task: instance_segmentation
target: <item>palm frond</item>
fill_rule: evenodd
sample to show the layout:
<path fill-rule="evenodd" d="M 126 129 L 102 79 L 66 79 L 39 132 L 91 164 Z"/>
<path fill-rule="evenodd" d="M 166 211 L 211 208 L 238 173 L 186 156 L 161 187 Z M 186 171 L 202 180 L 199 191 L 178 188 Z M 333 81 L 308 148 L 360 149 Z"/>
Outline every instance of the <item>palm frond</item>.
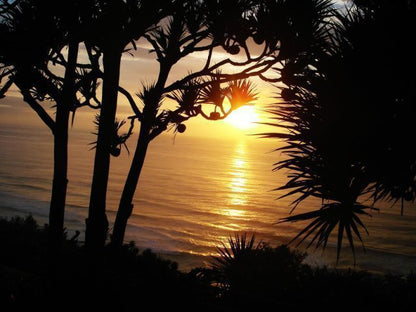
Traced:
<path fill-rule="evenodd" d="M 228 89 L 226 95 L 230 103 L 233 110 L 241 106 L 246 105 L 252 104 L 257 98 L 258 93 L 255 91 L 255 87 L 251 81 L 246 79 L 241 79 L 243 80 L 239 80 L 231 81 L 228 85 Z"/>
<path fill-rule="evenodd" d="M 220 79 L 215 76 L 203 82 L 205 86 L 201 89 L 200 94 L 200 99 L 201 103 L 212 104 L 216 106 L 222 106 L 224 100 L 225 94 L 226 89 L 221 87 Z"/>
<path fill-rule="evenodd" d="M 324 248 L 326 247 L 331 234 L 337 225 L 338 226 L 337 253 L 337 262 L 339 259 L 342 246 L 342 240 L 345 234 L 347 237 L 355 259 L 354 235 L 363 243 L 362 237 L 360 232 L 360 228 L 364 229 L 368 235 L 368 231 L 358 215 L 363 215 L 372 216 L 364 210 L 369 209 L 369 207 L 356 203 L 349 205 L 337 202 L 331 202 L 333 203 L 324 204 L 321 209 L 282 218 L 278 223 L 304 221 L 313 220 L 304 228 L 289 242 L 292 243 L 299 239 L 297 246 L 303 243 L 310 236 L 315 233 L 315 235 L 309 243 L 308 247 L 316 242 L 316 248 L 323 246 Z"/>
<path fill-rule="evenodd" d="M 165 96 L 168 98 L 177 102 L 179 106 L 184 108 L 191 109 L 196 104 L 200 101 L 201 94 L 201 90 L 199 87 L 199 82 L 197 81 L 191 81 L 185 85 L 180 89 L 174 91 L 167 95 Z"/>
<path fill-rule="evenodd" d="M 223 270 L 237 261 L 241 261 L 245 258 L 255 256 L 257 252 L 261 249 L 262 243 L 261 241 L 255 244 L 255 234 L 248 238 L 246 233 L 242 234 L 235 234 L 234 238 L 230 237 L 228 241 L 229 246 L 226 246 L 224 242 L 222 248 L 218 247 L 217 249 L 220 256 L 214 256 L 212 265 L 215 268 Z"/>

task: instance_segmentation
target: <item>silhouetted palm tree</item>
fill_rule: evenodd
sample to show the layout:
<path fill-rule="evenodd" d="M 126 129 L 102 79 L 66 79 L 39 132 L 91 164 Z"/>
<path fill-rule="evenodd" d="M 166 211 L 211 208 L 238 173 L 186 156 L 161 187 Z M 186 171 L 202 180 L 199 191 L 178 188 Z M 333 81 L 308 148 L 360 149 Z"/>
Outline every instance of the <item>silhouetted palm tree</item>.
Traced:
<path fill-rule="evenodd" d="M 359 203 L 364 199 L 363 195 L 372 196 L 373 200 L 404 198 L 411 201 L 414 197 L 415 163 L 416 155 L 412 146 L 413 133 L 411 129 L 415 115 L 415 97 L 411 95 L 416 84 L 413 75 L 416 63 L 410 53 L 411 49 L 408 40 L 408 30 L 415 29 L 414 20 L 415 8 L 405 1 L 393 2 L 377 2 L 376 9 L 359 9 L 353 7 L 345 13 L 338 13 L 327 33 L 327 41 L 322 41 L 306 54 L 286 62 L 282 74 L 282 82 L 288 86 L 281 90 L 282 102 L 272 109 L 283 131 L 265 136 L 283 138 L 288 144 L 280 149 L 289 157 L 277 164 L 277 169 L 290 169 L 289 181 L 279 189 L 289 191 L 285 196 L 298 194 L 293 209 L 307 197 L 322 198 L 322 207 L 317 210 L 284 218 L 281 222 L 290 222 L 312 220 L 294 239 L 302 237 L 301 242 L 310 237 L 310 244 L 326 247 L 330 234 L 338 225 L 337 254 L 338 258 L 345 233 L 354 253 L 354 235 L 361 241 L 360 227 L 367 231 L 360 217 L 367 214 L 370 207 Z M 385 38 L 390 38 L 389 44 L 385 44 Z"/>

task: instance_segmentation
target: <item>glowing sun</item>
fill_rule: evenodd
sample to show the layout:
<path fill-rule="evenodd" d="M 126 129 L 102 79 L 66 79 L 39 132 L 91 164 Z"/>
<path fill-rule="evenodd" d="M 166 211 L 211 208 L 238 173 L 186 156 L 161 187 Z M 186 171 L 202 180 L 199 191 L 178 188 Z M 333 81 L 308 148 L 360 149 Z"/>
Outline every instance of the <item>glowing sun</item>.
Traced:
<path fill-rule="evenodd" d="M 228 123 L 239 129 L 248 129 L 252 128 L 257 125 L 255 124 L 258 120 L 258 116 L 257 114 L 254 106 L 242 106 L 231 113 L 225 120 Z"/>

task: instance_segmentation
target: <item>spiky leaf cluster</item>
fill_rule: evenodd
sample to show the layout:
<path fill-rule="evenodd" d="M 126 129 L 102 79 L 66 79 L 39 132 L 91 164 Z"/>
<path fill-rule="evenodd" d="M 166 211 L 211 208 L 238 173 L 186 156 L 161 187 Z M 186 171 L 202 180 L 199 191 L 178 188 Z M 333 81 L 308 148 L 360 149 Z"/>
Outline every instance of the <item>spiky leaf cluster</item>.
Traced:
<path fill-rule="evenodd" d="M 302 54 L 285 63 L 281 78 L 286 85 L 281 91 L 280 103 L 270 110 L 276 115 L 277 124 L 281 131 L 264 135 L 286 140 L 286 145 L 280 149 L 287 157 L 276 165 L 276 169 L 290 169 L 289 181 L 278 189 L 287 193 L 283 196 L 297 196 L 293 203 L 295 207 L 307 198 L 314 197 L 322 200 L 322 206 L 317 210 L 284 218 L 283 222 L 312 221 L 295 237 L 303 241 L 308 237 L 319 246 L 326 247 L 331 232 L 338 228 L 338 257 L 344 234 L 354 251 L 353 236 L 362 239 L 359 229 L 365 228 L 361 218 L 369 208 L 359 202 L 369 196 L 375 201 L 386 199 L 414 199 L 416 175 L 416 155 L 412 146 L 413 136 L 412 124 L 416 114 L 414 97 L 410 96 L 415 80 L 412 74 L 416 67 L 407 38 L 407 29 L 414 29 L 415 8 L 410 5 L 395 5 L 389 2 L 367 11 L 353 8 L 344 15 L 340 13 L 327 33 L 327 40 L 316 46 L 307 54 Z M 395 22 L 393 27 L 386 27 L 387 20 Z M 384 38 L 394 38 L 386 47 Z"/>

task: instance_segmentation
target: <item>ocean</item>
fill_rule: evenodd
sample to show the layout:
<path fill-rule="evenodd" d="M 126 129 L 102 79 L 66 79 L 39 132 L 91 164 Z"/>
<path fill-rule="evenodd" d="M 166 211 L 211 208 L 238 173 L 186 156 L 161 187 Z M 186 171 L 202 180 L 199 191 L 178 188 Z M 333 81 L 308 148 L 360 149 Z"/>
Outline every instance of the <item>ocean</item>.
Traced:
<path fill-rule="evenodd" d="M 178 262 L 179 268 L 186 271 L 194 267 L 209 265 L 212 256 L 218 254 L 217 248 L 238 233 L 256 234 L 257 239 L 275 246 L 289 242 L 304 224 L 292 223 L 276 224 L 279 219 L 288 216 L 293 198 L 278 199 L 283 193 L 272 190 L 284 184 L 287 172 L 273 171 L 273 164 L 283 156 L 273 151 L 281 142 L 246 135 L 226 136 L 216 133 L 202 133 L 198 136 L 189 129 L 182 135 L 169 132 L 155 139 L 150 146 L 134 201 L 134 211 L 129 221 L 125 241 L 134 241 L 138 249 L 150 248 L 155 252 Z M 33 215 L 40 224 L 47 224 L 52 175 L 53 137 L 49 130 L 41 123 L 33 112 L 17 99 L 2 99 L 0 105 L 0 217 Z M 357 240 L 356 268 L 377 272 L 405 274 L 416 270 L 416 213 L 414 204 L 406 204 L 405 216 L 400 216 L 400 206 L 382 202 L 380 212 L 372 211 L 372 217 L 363 219 L 370 233 L 364 235 L 365 253 Z M 84 124 L 92 125 L 93 112 L 79 112 L 70 131 L 69 160 L 69 180 L 65 224 L 69 237 L 77 230 L 81 232 L 79 240 L 83 239 L 88 208 L 94 152 L 90 143 L 94 141 L 93 128 Z M 121 157 L 111 158 L 111 169 L 107 200 L 107 212 L 111 227 L 113 221 L 124 182 L 132 157 L 124 148 Z M 336 264 L 335 245 L 332 241 L 325 251 L 309 248 L 307 260 L 311 265 L 324 265 L 342 267 L 353 267 L 351 252 L 345 238 L 340 261 Z M 294 211 L 301 212 L 317 207 L 319 203 L 310 199 Z M 137 136 L 133 135 L 127 144 L 132 154 Z"/>

